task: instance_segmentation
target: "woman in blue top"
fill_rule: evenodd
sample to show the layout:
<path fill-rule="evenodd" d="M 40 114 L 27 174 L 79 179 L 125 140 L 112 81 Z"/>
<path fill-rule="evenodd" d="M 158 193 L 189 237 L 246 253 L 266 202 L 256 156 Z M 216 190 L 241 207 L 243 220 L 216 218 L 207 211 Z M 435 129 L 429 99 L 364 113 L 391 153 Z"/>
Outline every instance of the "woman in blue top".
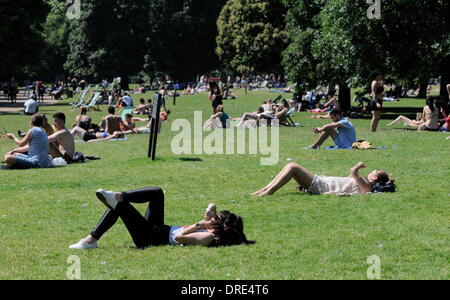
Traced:
<path fill-rule="evenodd" d="M 29 145 L 28 155 L 20 154 L 20 148 L 7 153 L 4 158 L 6 164 L 10 167 L 19 169 L 42 168 L 46 168 L 51 167 L 51 158 L 49 155 L 49 142 L 47 134 L 45 132 L 41 127 L 44 119 L 42 115 L 38 114 L 34 114 L 31 119 L 30 126 L 31 128 L 22 140 L 16 138 L 14 134 L 8 132 L 5 136 L 15 141 L 15 143 L 22 147 Z"/>

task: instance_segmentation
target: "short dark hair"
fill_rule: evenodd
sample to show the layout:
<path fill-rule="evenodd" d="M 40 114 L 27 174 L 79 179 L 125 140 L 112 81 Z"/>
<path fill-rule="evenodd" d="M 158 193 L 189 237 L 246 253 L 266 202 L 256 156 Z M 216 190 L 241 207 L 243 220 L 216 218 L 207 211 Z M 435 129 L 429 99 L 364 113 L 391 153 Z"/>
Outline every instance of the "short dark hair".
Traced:
<path fill-rule="evenodd" d="M 66 117 L 64 113 L 60 112 L 56 113 L 53 116 L 53 118 L 56 118 L 62 120 L 65 124 L 66 120 Z"/>
<path fill-rule="evenodd" d="M 126 118 L 130 118 L 131 120 L 132 116 L 131 114 L 125 114 L 125 116 Z"/>
<path fill-rule="evenodd" d="M 337 109 L 333 109 L 330 113 L 330 115 L 338 115 L 342 116 L 342 112 L 341 111 Z"/>
<path fill-rule="evenodd" d="M 34 114 L 33 116 L 32 114 L 31 120 L 31 124 L 34 126 L 38 127 L 42 127 L 44 119 L 43 115 L 39 114 Z"/>
<path fill-rule="evenodd" d="M 115 114 L 115 108 L 113 106 L 109 106 L 108 109 L 108 113 L 113 114 Z"/>

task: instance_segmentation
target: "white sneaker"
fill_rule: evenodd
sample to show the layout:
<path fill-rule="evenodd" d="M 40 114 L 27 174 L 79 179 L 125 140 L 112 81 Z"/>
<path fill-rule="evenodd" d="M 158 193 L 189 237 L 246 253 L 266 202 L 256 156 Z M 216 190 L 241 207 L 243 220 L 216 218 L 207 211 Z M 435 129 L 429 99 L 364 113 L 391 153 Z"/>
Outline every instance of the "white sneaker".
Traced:
<path fill-rule="evenodd" d="M 101 201 L 108 207 L 112 209 L 115 209 L 117 206 L 118 202 L 116 198 L 115 197 L 115 192 L 110 191 L 106 191 L 102 189 L 98 189 L 96 192 L 96 194 L 97 198 Z"/>
<path fill-rule="evenodd" d="M 89 244 L 83 239 L 82 239 L 77 243 L 69 246 L 69 249 L 73 249 L 84 250 L 94 248 L 98 248 L 97 242 Z"/>
<path fill-rule="evenodd" d="M 302 148 L 305 150 L 314 149 L 320 149 L 320 147 L 317 147 L 310 146 Z"/>

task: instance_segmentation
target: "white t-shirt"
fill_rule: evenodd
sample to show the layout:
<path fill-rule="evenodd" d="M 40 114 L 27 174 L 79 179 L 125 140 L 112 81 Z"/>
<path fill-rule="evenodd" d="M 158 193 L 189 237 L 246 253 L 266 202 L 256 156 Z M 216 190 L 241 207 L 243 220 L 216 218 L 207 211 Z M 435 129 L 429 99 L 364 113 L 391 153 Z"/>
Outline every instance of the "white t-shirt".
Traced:
<path fill-rule="evenodd" d="M 347 177 L 336 177 L 316 176 L 313 181 L 310 188 L 308 190 L 309 193 L 314 194 L 324 194 L 343 195 L 347 195 L 360 194 L 359 186 L 353 178 Z"/>
<path fill-rule="evenodd" d="M 169 237 L 169 244 L 172 245 L 182 245 L 175 240 L 175 236 L 180 233 L 183 229 L 187 228 L 189 226 L 172 226 L 170 230 Z M 208 230 L 204 229 L 201 228 L 195 231 L 196 232 L 205 232 Z"/>
<path fill-rule="evenodd" d="M 38 105 L 37 101 L 36 101 L 32 99 L 28 99 L 24 104 L 25 109 L 25 113 L 29 114 L 33 114 L 36 113 Z"/>

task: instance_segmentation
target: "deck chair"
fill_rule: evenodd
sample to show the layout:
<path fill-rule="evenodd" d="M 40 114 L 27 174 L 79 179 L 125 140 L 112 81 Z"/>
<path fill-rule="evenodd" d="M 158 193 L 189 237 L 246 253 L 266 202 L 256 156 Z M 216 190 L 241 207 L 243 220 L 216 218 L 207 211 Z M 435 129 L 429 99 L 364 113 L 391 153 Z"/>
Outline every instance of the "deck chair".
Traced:
<path fill-rule="evenodd" d="M 101 94 L 100 92 L 96 92 L 89 103 L 85 105 L 84 103 L 82 106 L 83 107 L 88 109 L 88 110 L 92 108 L 93 109 L 99 111 L 100 111 L 99 105 L 98 102 Z"/>
<path fill-rule="evenodd" d="M 78 98 L 78 102 L 74 103 L 70 103 L 72 106 L 72 111 L 76 109 L 75 108 L 82 106 L 85 100 L 85 98 L 88 92 L 88 89 L 84 89 Z"/>
<path fill-rule="evenodd" d="M 283 96 L 279 95 L 273 102 L 273 103 L 278 104 L 278 102 L 282 100 L 283 98 Z"/>
<path fill-rule="evenodd" d="M 133 114 L 133 112 L 134 108 L 132 107 L 126 107 L 122 109 L 121 115 L 121 119 L 124 120 L 125 120 L 125 115 L 128 114 Z"/>
<path fill-rule="evenodd" d="M 287 111 L 285 115 L 279 118 L 279 123 L 280 125 L 296 127 L 296 126 L 292 119 L 291 118 L 293 115 L 295 111 L 296 107 L 294 106 Z"/>

